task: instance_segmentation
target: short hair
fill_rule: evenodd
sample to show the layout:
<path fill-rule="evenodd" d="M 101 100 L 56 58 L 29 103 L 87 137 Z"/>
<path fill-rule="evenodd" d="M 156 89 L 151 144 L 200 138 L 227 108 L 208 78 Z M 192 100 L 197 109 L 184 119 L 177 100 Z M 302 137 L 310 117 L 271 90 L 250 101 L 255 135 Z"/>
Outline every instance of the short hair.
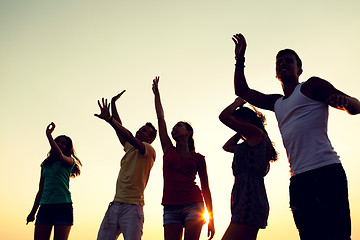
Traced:
<path fill-rule="evenodd" d="M 149 127 L 153 130 L 149 136 L 154 139 L 156 138 L 157 132 L 156 128 L 154 127 L 152 123 L 148 122 L 144 125 L 148 127 Z"/>
<path fill-rule="evenodd" d="M 277 53 L 276 58 L 280 57 L 281 56 L 289 54 L 295 56 L 297 62 L 297 66 L 300 68 L 302 68 L 302 62 L 298 55 L 294 50 L 290 49 L 285 49 L 281 50 Z"/>

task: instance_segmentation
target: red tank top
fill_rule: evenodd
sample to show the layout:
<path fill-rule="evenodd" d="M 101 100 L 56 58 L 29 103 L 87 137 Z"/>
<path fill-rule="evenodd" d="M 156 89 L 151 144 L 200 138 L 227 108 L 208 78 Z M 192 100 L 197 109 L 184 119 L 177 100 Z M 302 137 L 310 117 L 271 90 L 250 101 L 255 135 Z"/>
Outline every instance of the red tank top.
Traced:
<path fill-rule="evenodd" d="M 188 158 L 182 159 L 176 151 L 176 147 L 170 147 L 164 155 L 163 160 L 163 176 L 164 182 L 162 204 L 165 205 L 181 205 L 189 203 L 202 202 L 202 194 L 200 188 L 196 185 L 195 181 L 198 170 L 201 165 L 205 164 L 205 158 L 201 154 L 193 152 Z"/>

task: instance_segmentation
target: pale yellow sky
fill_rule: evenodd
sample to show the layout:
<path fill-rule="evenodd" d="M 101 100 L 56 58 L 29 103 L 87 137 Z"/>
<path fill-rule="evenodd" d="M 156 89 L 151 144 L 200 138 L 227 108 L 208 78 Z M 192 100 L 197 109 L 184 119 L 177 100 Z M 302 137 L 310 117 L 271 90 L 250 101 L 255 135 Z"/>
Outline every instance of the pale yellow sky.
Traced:
<path fill-rule="evenodd" d="M 206 157 L 214 207 L 216 233 L 214 240 L 221 239 L 230 221 L 230 194 L 233 182 L 231 167 L 232 156 L 220 148 L 233 133 L 218 121 L 219 112 L 235 98 L 233 89 L 234 47 L 230 36 L 241 31 L 247 39 L 246 74 L 250 86 L 266 93 L 282 93 L 281 86 L 275 78 L 275 56 L 278 50 L 292 47 L 302 58 L 304 71 L 301 82 L 312 76 L 322 77 L 347 94 L 360 98 L 360 85 L 358 77 L 360 30 L 359 1 L 257 1 L 114 1 L 31 1 L 0 1 L 0 105 L 2 112 L 0 123 L 0 145 L 2 173 L 0 177 L 2 197 L 0 201 L 0 239 L 32 239 L 34 224 L 25 225 L 25 219 L 32 206 L 38 186 L 41 163 L 50 149 L 44 133 L 47 124 L 53 120 L 57 125 L 54 135 L 67 134 L 73 139 L 75 149 L 84 165 L 82 175 L 70 182 L 74 206 L 75 223 L 70 234 L 70 239 L 95 239 L 100 224 L 109 202 L 113 199 L 116 179 L 123 150 L 110 126 L 92 115 L 98 111 L 97 100 L 102 97 L 110 98 L 124 89 L 128 90 L 117 104 L 124 126 L 134 133 L 146 121 L 156 122 L 151 83 L 154 76 L 160 75 L 160 89 L 169 130 L 179 120 L 190 121 L 195 129 L 195 148 Z M 285 153 L 273 113 L 265 111 L 268 121 L 268 131 L 280 154 L 280 160 L 273 164 L 265 180 L 271 209 L 267 228 L 260 231 L 258 239 L 298 239 L 288 202 L 289 169 Z M 359 154 L 359 116 L 354 116 L 332 109 L 330 113 L 329 136 L 342 161 L 348 177 L 354 239 L 360 239 L 360 230 L 355 227 L 360 225 Z M 145 219 L 143 239 L 162 239 L 162 153 L 158 138 L 153 145 L 158 153 L 145 194 Z M 206 239 L 205 227 L 201 239 Z"/>

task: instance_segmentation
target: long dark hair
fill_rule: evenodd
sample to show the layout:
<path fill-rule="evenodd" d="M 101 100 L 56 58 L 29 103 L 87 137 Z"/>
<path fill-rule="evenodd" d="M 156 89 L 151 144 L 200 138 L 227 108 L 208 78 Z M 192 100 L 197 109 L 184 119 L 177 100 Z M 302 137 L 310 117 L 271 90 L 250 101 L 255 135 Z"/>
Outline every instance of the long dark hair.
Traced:
<path fill-rule="evenodd" d="M 195 150 L 193 135 L 193 129 L 191 125 L 190 124 L 190 123 L 184 121 L 180 121 L 180 123 L 182 123 L 186 126 L 186 130 L 190 131 L 191 133 L 188 139 L 188 144 L 189 150 L 190 152 L 194 152 Z"/>
<path fill-rule="evenodd" d="M 71 138 L 65 135 L 61 135 L 57 137 L 53 140 L 57 143 L 59 142 L 60 138 L 64 138 L 66 141 L 66 146 L 63 152 L 62 153 L 66 156 L 71 157 L 73 158 L 75 162 L 75 166 L 74 166 L 70 175 L 71 177 L 75 177 L 79 175 L 80 175 L 81 171 L 80 168 L 82 165 L 81 161 L 80 160 L 76 155 L 75 152 Z M 46 159 L 43 161 L 41 165 L 47 167 L 51 167 L 54 162 L 59 161 L 59 159 L 55 157 L 51 150 L 50 150 L 48 154 Z"/>
<path fill-rule="evenodd" d="M 278 158 L 278 154 L 274 147 L 274 143 L 271 141 L 269 136 L 265 128 L 266 123 L 265 125 L 266 120 L 265 116 L 260 112 L 253 106 L 252 105 L 250 106 L 254 109 L 252 110 L 247 107 L 243 107 L 243 106 L 236 109 L 233 113 L 233 115 L 239 118 L 244 119 L 249 119 L 250 123 L 254 125 L 263 131 L 266 135 L 272 144 L 271 145 L 271 157 L 270 161 L 276 161 Z"/>

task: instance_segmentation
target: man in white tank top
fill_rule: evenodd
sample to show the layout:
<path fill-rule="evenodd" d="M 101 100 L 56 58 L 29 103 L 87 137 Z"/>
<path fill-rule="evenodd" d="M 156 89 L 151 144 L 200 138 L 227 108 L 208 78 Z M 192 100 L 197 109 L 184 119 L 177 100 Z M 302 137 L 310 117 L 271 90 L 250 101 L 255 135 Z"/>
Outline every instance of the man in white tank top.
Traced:
<path fill-rule="evenodd" d="M 234 81 L 236 94 L 244 99 L 254 106 L 275 112 L 279 127 L 290 165 L 291 178 L 290 183 L 290 205 L 301 240 L 316 239 L 334 239 L 349 240 L 351 235 L 351 225 L 346 176 L 339 159 L 331 144 L 327 134 L 328 105 L 343 110 L 352 115 L 360 114 L 360 102 L 355 98 L 349 96 L 338 90 L 327 81 L 314 76 L 303 83 L 299 83 L 299 77 L 302 72 L 302 63 L 295 51 L 288 49 L 283 50 L 278 53 L 276 59 L 276 75 L 282 86 L 284 94 L 263 94 L 248 87 L 244 73 L 244 68 L 246 44 L 245 38 L 241 34 L 237 34 L 232 37 L 235 44 L 235 54 L 236 58 Z"/>

